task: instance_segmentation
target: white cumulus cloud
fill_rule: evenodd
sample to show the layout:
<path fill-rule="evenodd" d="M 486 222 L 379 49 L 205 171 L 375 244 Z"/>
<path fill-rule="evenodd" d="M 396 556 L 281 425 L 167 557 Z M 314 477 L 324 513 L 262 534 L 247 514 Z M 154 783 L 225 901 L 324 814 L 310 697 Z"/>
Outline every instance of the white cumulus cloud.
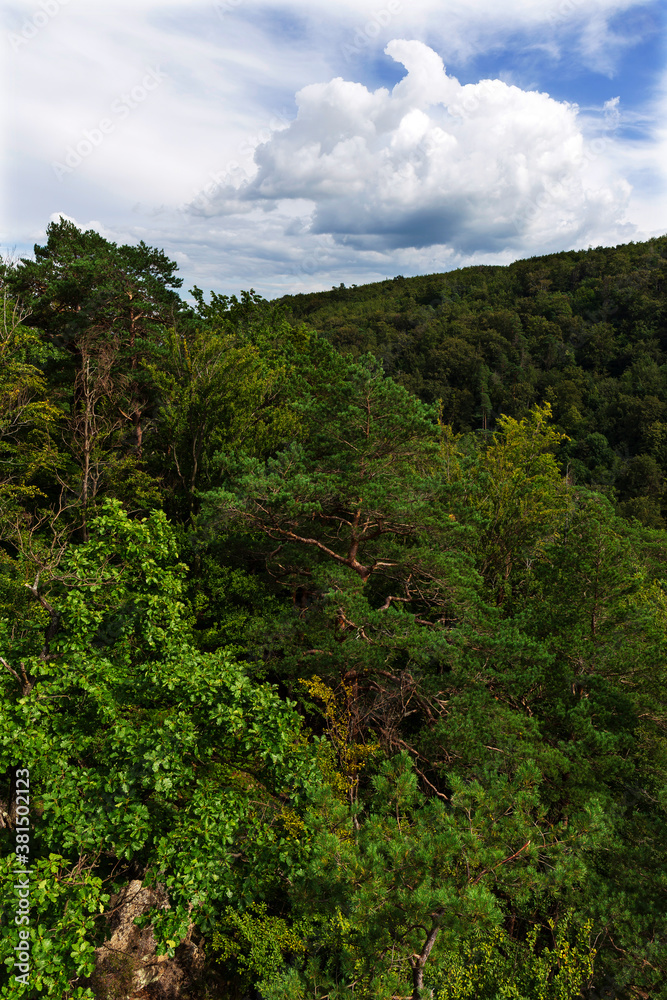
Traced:
<path fill-rule="evenodd" d="M 466 254 L 523 246 L 560 247 L 578 242 L 590 232 L 622 230 L 624 213 L 632 189 L 607 161 L 611 138 L 599 137 L 587 146 L 576 106 L 493 79 L 464 85 L 447 73 L 439 55 L 421 41 L 394 39 L 384 50 L 408 71 L 392 91 L 382 88 L 371 91 L 361 84 L 338 78 L 304 87 L 296 96 L 298 116 L 288 125 L 255 149 L 256 174 L 236 187 L 226 182 L 211 194 L 204 206 L 192 206 L 193 215 L 235 215 L 254 206 L 269 209 L 305 198 L 311 210 L 307 228 L 313 234 L 331 234 L 336 242 L 369 251 L 444 245 Z"/>

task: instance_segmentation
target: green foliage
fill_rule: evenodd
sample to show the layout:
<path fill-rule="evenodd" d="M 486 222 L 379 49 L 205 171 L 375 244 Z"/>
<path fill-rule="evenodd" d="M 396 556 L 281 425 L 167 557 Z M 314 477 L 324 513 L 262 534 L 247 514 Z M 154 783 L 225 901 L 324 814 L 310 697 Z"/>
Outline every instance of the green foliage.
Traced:
<path fill-rule="evenodd" d="M 93 873 L 93 859 L 82 857 L 75 863 L 51 853 L 31 863 L 29 949 L 30 981 L 27 985 L 15 979 L 15 950 L 19 943 L 19 928 L 9 921 L 0 940 L 0 960 L 6 967 L 7 979 L 0 989 L 0 998 L 33 997 L 36 991 L 44 995 L 71 1000 L 93 1000 L 91 991 L 72 987 L 78 978 L 90 975 L 95 965 L 95 944 L 99 942 L 101 928 L 100 917 L 109 901 L 109 895 L 103 891 L 103 881 Z M 4 858 L 0 872 L 0 888 L 4 914 L 14 914 L 16 902 L 15 887 L 18 877 L 12 869 L 11 858 Z"/>
<path fill-rule="evenodd" d="M 440 1000 L 542 1000 L 577 1000 L 591 981 L 595 952 L 589 940 L 591 923 L 570 931 L 573 913 L 568 913 L 556 924 L 550 921 L 551 946 L 538 947 L 539 927 L 529 930 L 524 943 L 519 944 L 500 928 L 485 936 L 478 932 L 461 941 L 458 953 L 454 952 L 446 963 L 446 972 L 440 975 L 441 985 L 435 987 L 434 995 Z"/>
<path fill-rule="evenodd" d="M 161 443 L 170 460 L 172 476 L 193 499 L 196 489 L 213 486 L 216 455 L 242 447 L 252 455 L 269 451 L 295 428 L 295 418 L 280 400 L 285 378 L 285 367 L 268 365 L 256 347 L 239 341 L 237 335 L 207 331 L 197 327 L 192 333 L 170 330 L 159 365 L 149 363 L 147 370 L 160 399 L 158 414 Z M 169 477 L 163 465 L 162 476 L 168 483 Z"/>
<path fill-rule="evenodd" d="M 537 407 L 519 422 L 510 417 L 499 417 L 498 427 L 480 461 L 472 466 L 473 491 L 471 501 L 482 516 L 487 526 L 483 533 L 481 549 L 484 553 L 482 572 L 496 592 L 501 603 L 509 588 L 535 561 L 543 557 L 545 546 L 563 530 L 569 506 L 568 492 L 553 454 L 564 437 L 548 424 L 552 408 L 546 403 L 543 408 Z"/>
<path fill-rule="evenodd" d="M 318 765 L 325 781 L 342 801 L 355 801 L 360 773 L 371 758 L 379 756 L 380 748 L 374 741 L 368 744 L 354 742 L 353 737 L 354 718 L 352 709 L 354 693 L 350 685 L 342 684 L 342 697 L 337 697 L 335 692 L 316 675 L 311 678 L 301 680 L 309 695 L 323 706 L 322 711 L 326 724 L 328 740 L 321 741 L 318 747 Z"/>
<path fill-rule="evenodd" d="M 135 467 L 142 462 L 144 431 L 155 396 L 144 375 L 142 362 L 159 352 L 163 325 L 184 310 L 175 290 L 182 282 L 173 275 L 176 267 L 162 252 L 145 246 L 117 246 L 91 230 L 83 232 L 66 219 L 48 224 L 46 245 L 35 247 L 35 260 L 25 259 L 8 271 L 5 280 L 10 291 L 30 313 L 31 324 L 51 350 L 44 367 L 50 388 L 51 402 L 56 402 L 61 412 L 59 441 L 65 462 L 61 466 L 58 485 L 81 504 L 85 533 L 90 506 L 100 492 L 145 502 L 150 493 L 145 471 Z"/>
<path fill-rule="evenodd" d="M 315 343 L 297 381 L 300 437 L 268 460 L 248 457 L 230 468 L 226 486 L 205 496 L 202 525 L 209 532 L 224 528 L 246 533 L 246 546 L 261 547 L 269 572 L 281 591 L 291 593 L 293 604 L 278 623 L 281 660 L 287 653 L 296 672 L 302 672 L 304 643 L 309 642 L 309 667 L 326 679 L 347 661 L 346 671 L 366 672 L 380 636 L 387 656 L 398 657 L 416 641 L 421 659 L 435 654 L 447 621 L 455 620 L 475 601 L 478 580 L 465 547 L 465 530 L 451 511 L 461 500 L 460 491 L 437 475 L 441 466 L 439 431 L 435 412 L 424 407 L 380 374 L 372 360 L 350 364 L 321 342 Z M 363 639 L 352 648 L 346 642 L 355 634 Z M 271 640 L 262 622 L 264 649 Z M 425 629 L 433 625 L 433 638 L 426 638 Z M 415 616 L 423 619 L 424 627 L 415 627 Z M 290 633 L 299 648 L 291 649 Z"/>
<path fill-rule="evenodd" d="M 507 267 L 474 266 L 442 274 L 388 280 L 373 284 L 283 297 L 280 301 L 292 322 L 307 321 L 341 351 L 357 357 L 371 350 L 389 375 L 427 403 L 442 402 L 444 420 L 458 432 L 493 429 L 502 415 L 521 420 L 535 406 L 550 401 L 558 428 L 572 439 L 560 452 L 579 484 L 617 489 L 624 516 L 636 517 L 649 526 L 662 526 L 665 509 L 663 481 L 667 468 L 665 407 L 667 403 L 667 356 L 661 330 L 664 320 L 664 280 L 667 236 L 645 242 L 585 251 L 570 251 L 515 262 Z M 590 453 L 589 435 L 603 435 L 610 451 Z M 653 457 L 659 467 L 658 479 L 654 470 L 632 465 L 639 456 Z"/>
<path fill-rule="evenodd" d="M 35 481 L 45 469 L 54 469 L 54 452 L 50 438 L 60 415 L 48 398 L 48 386 L 42 371 L 30 361 L 38 341 L 36 333 L 24 325 L 26 311 L 10 298 L 6 287 L 2 285 L 2 316 L 0 320 L 0 502 L 7 511 L 19 502 L 40 493 Z"/>
<path fill-rule="evenodd" d="M 31 306 L 33 325 L 49 336 L 62 342 L 68 351 L 76 352 L 83 340 L 92 337 L 98 340 L 113 338 L 120 325 L 129 335 L 128 349 L 137 348 L 151 330 L 182 307 L 175 290 L 183 282 L 174 276 L 177 265 L 169 261 L 162 251 L 149 248 L 142 242 L 137 246 L 116 246 L 92 230 L 82 232 L 71 222 L 62 218 L 47 227 L 47 243 L 34 248 L 35 260 L 23 259 L 18 267 L 8 271 L 7 280 L 10 288 Z"/>
<path fill-rule="evenodd" d="M 168 958 L 189 935 L 202 936 L 212 976 L 216 960 L 230 995 L 278 1000 L 415 997 L 567 1000 L 611 990 L 619 997 L 663 997 L 667 970 L 665 778 L 667 774 L 667 568 L 663 529 L 667 391 L 659 330 L 664 314 L 664 240 L 411 279 L 269 303 L 253 292 L 181 303 L 174 264 L 150 247 L 120 247 L 64 221 L 51 226 L 34 259 L 6 269 L 0 401 L 0 843 L 11 853 L 16 794 L 11 777 L 18 753 L 31 775 L 34 969 L 29 994 L 7 973 L 14 932 L 2 936 L 1 996 L 89 997 L 94 948 L 108 932 L 108 898 L 136 878 L 165 892 L 169 905 L 141 917 Z M 121 963 L 104 988 L 127 996 L 132 962 Z M 5 865 L 0 881 L 4 909 L 11 908 L 11 876 Z M 301 325 L 306 315 L 329 340 Z"/>
<path fill-rule="evenodd" d="M 304 994 L 294 981 L 293 971 L 286 964 L 286 958 L 303 956 L 306 948 L 300 935 L 281 918 L 267 915 L 266 904 L 253 904 L 245 913 L 239 913 L 230 907 L 226 910 L 212 938 L 212 945 L 221 963 L 226 964 L 232 961 L 248 984 L 260 990 L 266 1000 L 279 997 L 283 1000 L 302 998 Z"/>
<path fill-rule="evenodd" d="M 131 860 L 143 867 L 146 879 L 161 882 L 170 894 L 171 908 L 154 916 L 155 933 L 162 948 L 172 952 L 194 919 L 203 928 L 211 927 L 216 910 L 243 895 L 246 873 L 238 858 L 260 871 L 262 853 L 274 839 L 283 797 L 288 793 L 294 810 L 313 770 L 307 745 L 298 743 L 299 720 L 270 687 L 253 685 L 241 667 L 223 654 L 201 654 L 191 647 L 181 598 L 184 567 L 178 563 L 173 536 L 161 512 L 143 520 L 132 520 L 111 500 L 91 525 L 90 541 L 73 549 L 49 598 L 61 608 L 62 625 L 46 661 L 34 653 L 21 661 L 33 684 L 27 692 L 18 688 L 9 672 L 2 675 L 3 703 L 0 724 L 0 768 L 10 767 L 18 740 L 23 761 L 38 792 L 39 821 L 33 840 L 40 858 L 63 850 L 75 858 L 100 857 Z M 67 911 L 88 954 L 90 941 L 84 910 L 93 897 L 89 892 L 70 897 Z M 63 960 L 68 939 L 59 940 L 54 962 Z M 9 641 L 8 663 L 19 665 Z M 258 811 L 253 803 L 258 795 L 267 805 Z"/>

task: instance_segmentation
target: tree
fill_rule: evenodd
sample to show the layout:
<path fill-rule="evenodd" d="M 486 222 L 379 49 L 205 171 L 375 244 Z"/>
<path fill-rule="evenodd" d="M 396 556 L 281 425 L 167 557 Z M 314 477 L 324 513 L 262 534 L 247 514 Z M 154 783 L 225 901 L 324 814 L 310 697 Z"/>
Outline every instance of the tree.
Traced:
<path fill-rule="evenodd" d="M 471 485 L 471 502 L 486 522 L 480 546 L 483 557 L 482 572 L 501 605 L 511 589 L 541 556 L 545 545 L 562 531 L 565 524 L 569 505 L 567 484 L 561 475 L 554 453 L 565 437 L 549 424 L 551 406 L 547 404 L 532 410 L 529 416 L 519 421 L 507 416 L 501 416 L 490 444 L 469 466 Z"/>
<path fill-rule="evenodd" d="M 156 471 L 160 471 L 162 482 L 173 490 L 177 484 L 193 506 L 197 491 L 215 485 L 220 473 L 221 459 L 226 453 L 243 449 L 250 454 L 262 454 L 279 444 L 294 431 L 297 421 L 284 402 L 287 366 L 262 355 L 257 347 L 241 338 L 238 332 L 221 332 L 198 325 L 187 331 L 170 330 L 166 335 L 160 363 L 147 363 L 146 369 L 158 400 L 156 411 L 157 428 L 152 446 Z"/>
<path fill-rule="evenodd" d="M 285 814 L 301 810 L 317 781 L 313 755 L 301 736 L 298 717 L 270 686 L 253 683 L 242 666 L 223 653 L 205 655 L 192 648 L 182 596 L 185 567 L 179 563 L 174 536 L 162 512 L 142 520 L 130 518 L 111 500 L 91 522 L 89 542 L 70 548 L 44 593 L 61 615 L 47 658 L 40 655 L 42 621 L 29 621 L 18 631 L 13 621 L 2 621 L 3 655 L 1 662 L 0 769 L 8 782 L 20 745 L 21 765 L 30 771 L 34 813 L 41 817 L 32 834 L 32 858 L 47 880 L 49 865 L 62 869 L 46 894 L 35 899 L 30 936 L 39 955 L 41 980 L 54 988 L 66 978 L 73 990 L 82 975 L 89 975 L 103 928 L 99 911 L 93 920 L 80 880 L 70 874 L 76 866 L 103 909 L 111 887 L 127 883 L 130 863 L 146 882 L 160 882 L 169 894 L 170 908 L 154 915 L 155 933 L 163 951 L 172 952 L 194 923 L 209 933 L 225 905 L 248 902 L 256 880 L 272 879 Z M 17 931 L 2 935 L 1 958 L 11 963 Z M 0 832 L 3 841 L 11 839 L 15 802 L 5 808 L 9 827 Z M 6 899 L 13 891 L 11 871 L 6 868 L 2 890 Z M 52 923 L 54 908 L 67 911 L 67 921 Z"/>
<path fill-rule="evenodd" d="M 119 448 L 136 463 L 142 459 L 146 415 L 154 401 L 141 363 L 159 351 L 165 325 L 171 324 L 184 307 L 175 290 L 182 282 L 173 275 L 176 267 L 161 251 L 152 249 L 142 242 L 137 246 L 116 246 L 92 230 L 82 232 L 66 218 L 48 225 L 46 245 L 35 245 L 35 261 L 25 258 L 7 274 L 7 284 L 30 308 L 33 326 L 60 351 L 58 375 L 48 372 L 52 387 L 59 385 L 61 404 L 69 413 L 63 440 L 78 468 L 77 481 L 65 484 L 80 500 L 84 511 L 84 539 L 87 532 L 87 510 L 121 458 Z"/>
<path fill-rule="evenodd" d="M 459 783 L 449 803 L 422 793 L 407 754 L 380 762 L 367 799 L 350 814 L 325 788 L 302 817 L 306 835 L 289 843 L 290 851 L 298 858 L 280 901 L 271 900 L 281 916 L 266 917 L 266 908 L 226 917 L 213 941 L 225 960 L 235 959 L 236 969 L 253 969 L 260 995 L 275 998 L 313 994 L 342 998 L 352 990 L 360 997 L 386 1000 L 409 991 L 414 1000 L 422 1000 L 440 985 L 443 998 L 472 999 L 475 989 L 500 974 L 508 996 L 525 996 L 515 991 L 523 984 L 556 981 L 545 995 L 556 1000 L 574 1000 L 590 975 L 594 950 L 587 939 L 588 925 L 578 926 L 573 912 L 542 927 L 533 907 L 543 892 L 577 878 L 583 869 L 574 851 L 564 858 L 556 843 L 533 842 L 531 814 L 536 788 L 527 767 L 514 790 L 505 789 L 505 801 L 477 785 Z M 531 917 L 526 941 L 502 929 L 514 923 L 513 906 L 523 899 Z M 475 954 L 475 967 L 460 968 L 467 949 Z M 557 941 L 557 959 L 543 944 L 551 937 Z M 478 964 L 477 950 L 488 955 L 483 973 Z M 500 831 L 497 824 L 503 812 L 513 816 Z M 461 990 L 461 972 L 467 972 L 471 988 Z M 565 968 L 559 972 L 560 956 L 565 955 Z"/>
<path fill-rule="evenodd" d="M 0 288 L 2 314 L 0 320 L 0 498 L 6 514 L 18 501 L 35 496 L 39 491 L 34 481 L 42 470 L 53 467 L 55 456 L 51 438 L 60 414 L 48 398 L 48 388 L 43 372 L 29 360 L 37 342 L 36 333 L 24 324 L 29 312 L 10 296 L 6 285 L 2 284 Z"/>
<path fill-rule="evenodd" d="M 436 470 L 438 452 L 436 414 L 409 398 L 406 392 L 384 377 L 369 359 L 354 365 L 341 359 L 322 341 L 314 341 L 310 357 L 292 386 L 293 407 L 299 421 L 299 435 L 288 447 L 266 461 L 249 457 L 234 471 L 233 487 L 206 495 L 207 510 L 220 522 L 241 524 L 280 544 L 272 559 L 287 546 L 308 550 L 331 564 L 349 569 L 364 585 L 375 575 L 398 564 L 398 560 L 382 558 L 382 545 L 389 540 L 399 544 L 416 536 L 430 498 L 419 491 Z"/>
<path fill-rule="evenodd" d="M 320 675 L 326 682 L 351 684 L 351 698 L 358 710 L 358 725 L 372 717 L 386 739 L 393 740 L 410 667 L 419 678 L 430 670 L 438 676 L 449 658 L 450 630 L 475 602 L 479 581 L 464 543 L 466 532 L 455 516 L 457 487 L 442 476 L 437 411 L 425 408 L 380 373 L 371 361 L 352 363 L 338 357 L 326 343 L 314 340 L 291 389 L 299 428 L 297 438 L 271 458 L 238 457 L 224 488 L 206 493 L 201 521 L 203 537 L 225 531 L 224 548 L 243 546 L 266 566 L 266 579 L 281 606 L 268 623 L 264 617 L 245 631 L 256 660 L 274 668 L 281 680 Z M 410 689 L 418 697 L 416 679 Z"/>

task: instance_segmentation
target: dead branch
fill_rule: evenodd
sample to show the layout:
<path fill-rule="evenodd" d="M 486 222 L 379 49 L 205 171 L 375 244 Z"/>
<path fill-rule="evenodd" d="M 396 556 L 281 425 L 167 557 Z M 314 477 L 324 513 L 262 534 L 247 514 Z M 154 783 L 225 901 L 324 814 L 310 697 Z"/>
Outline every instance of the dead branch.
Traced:
<path fill-rule="evenodd" d="M 3 657 L 0 657 L 0 662 L 16 680 L 20 684 L 22 697 L 27 697 L 34 686 L 34 680 L 27 675 L 24 664 L 20 663 L 21 676 L 15 671 Z"/>
<path fill-rule="evenodd" d="M 410 603 L 411 599 L 410 597 L 403 598 L 396 596 L 391 595 L 387 597 L 385 603 L 377 610 L 382 611 L 387 610 L 393 601 L 405 603 Z"/>

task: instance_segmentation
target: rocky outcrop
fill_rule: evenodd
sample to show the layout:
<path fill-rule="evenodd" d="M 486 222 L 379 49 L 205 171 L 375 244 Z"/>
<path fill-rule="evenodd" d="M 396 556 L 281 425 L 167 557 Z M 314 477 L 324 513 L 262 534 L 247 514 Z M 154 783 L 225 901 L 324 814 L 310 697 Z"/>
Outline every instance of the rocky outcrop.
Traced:
<path fill-rule="evenodd" d="M 177 1000 L 202 994 L 196 988 L 204 969 L 204 949 L 192 941 L 193 924 L 186 939 L 178 948 L 173 958 L 157 954 L 155 940 L 151 925 L 141 928 L 133 921 L 153 909 L 168 909 L 170 904 L 165 890 L 161 886 L 145 887 L 140 880 L 133 880 L 116 896 L 111 899 L 109 909 L 110 938 L 97 949 L 97 966 L 94 974 L 86 983 L 100 1000 Z"/>

